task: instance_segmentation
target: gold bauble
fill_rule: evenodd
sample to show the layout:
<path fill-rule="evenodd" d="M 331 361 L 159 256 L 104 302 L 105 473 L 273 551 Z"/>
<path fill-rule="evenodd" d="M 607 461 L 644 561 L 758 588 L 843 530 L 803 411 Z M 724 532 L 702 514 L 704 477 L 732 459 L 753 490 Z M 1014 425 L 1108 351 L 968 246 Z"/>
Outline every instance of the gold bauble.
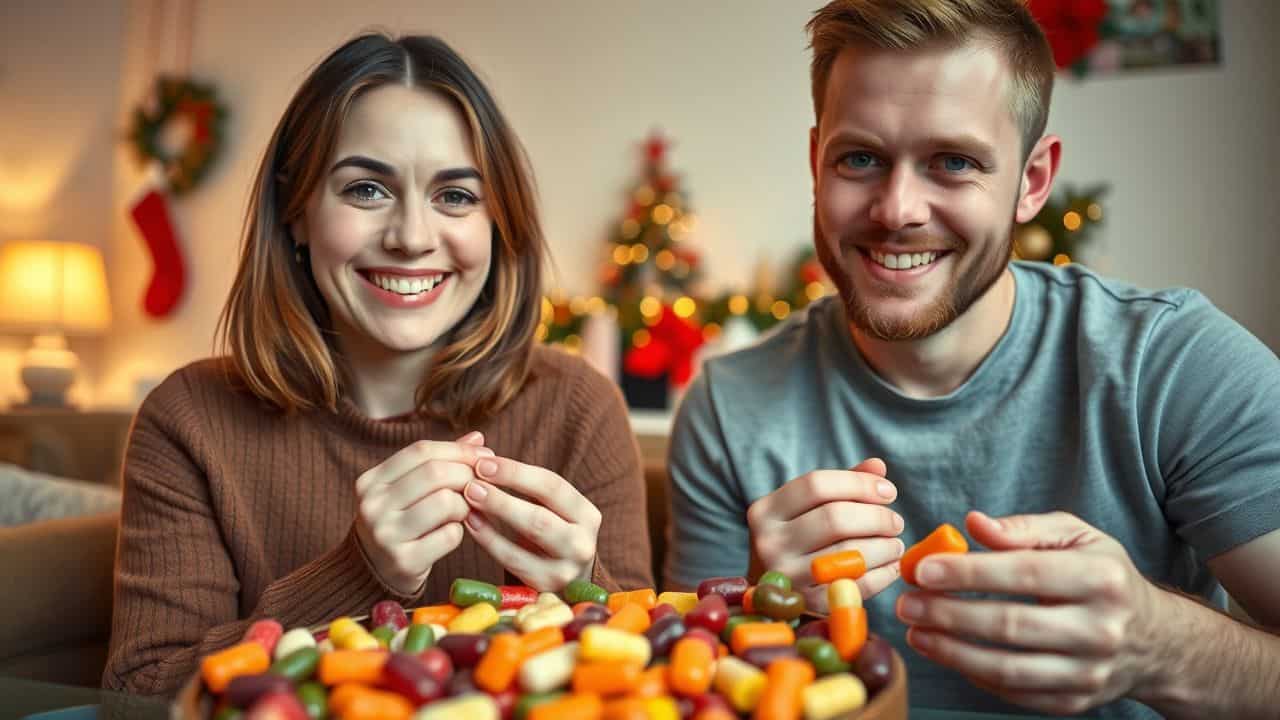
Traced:
<path fill-rule="evenodd" d="M 1042 260 L 1048 258 L 1053 249 L 1053 239 L 1050 233 L 1042 226 L 1038 224 L 1028 224 L 1019 227 L 1015 233 L 1016 250 L 1020 257 L 1031 260 Z"/>

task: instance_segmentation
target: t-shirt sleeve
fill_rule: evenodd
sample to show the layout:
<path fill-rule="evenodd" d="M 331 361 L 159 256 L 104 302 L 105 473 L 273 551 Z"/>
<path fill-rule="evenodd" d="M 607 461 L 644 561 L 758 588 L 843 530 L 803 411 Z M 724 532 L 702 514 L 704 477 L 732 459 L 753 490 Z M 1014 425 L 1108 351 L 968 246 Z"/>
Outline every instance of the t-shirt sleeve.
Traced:
<path fill-rule="evenodd" d="M 690 385 L 678 410 L 669 443 L 668 468 L 671 486 L 669 493 L 669 527 L 664 576 L 669 583 L 691 588 L 705 578 L 746 574 L 749 562 L 749 530 L 746 523 L 746 504 L 739 487 L 712 396 L 713 370 L 708 367 Z"/>
<path fill-rule="evenodd" d="M 1137 405 L 1147 463 L 1153 465 L 1164 482 L 1164 509 L 1173 529 L 1206 560 L 1280 527 L 1280 361 L 1271 350 L 1201 295 L 1193 292 L 1177 307 L 1166 311 L 1153 327 L 1139 366 Z"/>

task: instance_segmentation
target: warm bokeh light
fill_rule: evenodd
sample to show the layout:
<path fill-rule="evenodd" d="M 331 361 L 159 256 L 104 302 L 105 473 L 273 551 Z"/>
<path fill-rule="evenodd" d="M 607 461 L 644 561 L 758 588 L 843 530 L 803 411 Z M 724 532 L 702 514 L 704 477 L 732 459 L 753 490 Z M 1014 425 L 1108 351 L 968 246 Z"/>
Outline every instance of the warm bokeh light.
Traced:
<path fill-rule="evenodd" d="M 744 295 L 733 295 L 728 302 L 728 306 L 731 313 L 735 315 L 741 315 L 747 312 L 749 308 L 749 301 Z"/>
<path fill-rule="evenodd" d="M 1075 211 L 1068 211 L 1064 216 L 1063 223 L 1067 230 L 1074 232 L 1080 228 L 1083 221 L 1081 215 Z"/>
<path fill-rule="evenodd" d="M 1101 205 L 1097 203 L 1092 203 L 1086 208 L 1086 213 L 1089 219 L 1096 222 L 1102 220 L 1103 213 Z"/>
<path fill-rule="evenodd" d="M 640 264 L 645 262 L 649 255 L 649 251 L 648 247 L 641 243 L 636 243 L 631 246 L 630 251 L 630 261 L 635 264 Z"/>
<path fill-rule="evenodd" d="M 640 310 L 642 314 L 646 319 L 651 318 L 655 318 L 660 314 L 662 307 L 661 301 L 657 298 L 652 296 L 645 296 L 640 303 Z"/>
<path fill-rule="evenodd" d="M 625 265 L 630 262 L 631 250 L 629 246 L 623 245 L 615 245 L 614 249 L 612 253 L 612 258 L 615 263 L 619 265 Z"/>
<path fill-rule="evenodd" d="M 664 204 L 660 204 L 655 206 L 652 212 L 652 217 L 655 223 L 661 225 L 665 225 L 670 222 L 674 218 L 675 212 L 671 206 Z"/>
<path fill-rule="evenodd" d="M 815 301 L 826 295 L 826 288 L 819 282 L 815 281 L 807 284 L 805 288 L 805 292 L 806 298 L 810 301 Z"/>
<path fill-rule="evenodd" d="M 576 296 L 571 299 L 569 304 L 570 312 L 575 316 L 579 316 L 584 315 L 587 311 L 587 299 L 580 296 Z"/>
<path fill-rule="evenodd" d="M 771 312 L 774 317 L 779 320 L 785 319 L 790 313 L 791 308 L 789 303 L 783 300 L 776 300 L 771 307 Z"/>
<path fill-rule="evenodd" d="M 1073 261 L 1071 259 L 1068 255 L 1059 253 L 1053 259 L 1053 264 L 1056 266 L 1061 266 L 1069 264 Z"/>
<path fill-rule="evenodd" d="M 642 185 L 636 189 L 633 195 L 633 199 L 637 205 L 648 206 L 654 202 L 656 194 L 653 188 L 648 185 Z"/>
<path fill-rule="evenodd" d="M 554 306 L 550 299 L 544 296 L 541 302 L 541 322 L 545 324 L 551 323 L 554 317 Z"/>
<path fill-rule="evenodd" d="M 587 302 L 587 312 L 590 314 L 595 314 L 601 312 L 605 309 L 606 304 L 603 298 L 598 296 L 592 296 Z"/>
<path fill-rule="evenodd" d="M 655 263 L 658 268 L 663 271 L 671 270 L 676 261 L 675 255 L 669 250 L 664 249 L 658 252 L 655 258 Z"/>
<path fill-rule="evenodd" d="M 722 327 L 718 324 L 713 322 L 703 326 L 703 335 L 705 340 L 709 342 L 718 338 L 722 332 Z"/>
<path fill-rule="evenodd" d="M 632 345 L 635 347 L 644 347 L 650 342 L 651 336 L 648 330 L 640 329 L 634 332 L 632 336 Z"/>
<path fill-rule="evenodd" d="M 696 311 L 696 302 L 691 298 L 686 296 L 682 296 L 675 301 L 673 305 L 673 311 L 679 318 L 690 318 Z"/>
<path fill-rule="evenodd" d="M 633 240 L 639 235 L 640 229 L 639 223 L 633 219 L 629 218 L 622 221 L 621 226 L 621 234 L 624 239 L 629 240 Z"/>

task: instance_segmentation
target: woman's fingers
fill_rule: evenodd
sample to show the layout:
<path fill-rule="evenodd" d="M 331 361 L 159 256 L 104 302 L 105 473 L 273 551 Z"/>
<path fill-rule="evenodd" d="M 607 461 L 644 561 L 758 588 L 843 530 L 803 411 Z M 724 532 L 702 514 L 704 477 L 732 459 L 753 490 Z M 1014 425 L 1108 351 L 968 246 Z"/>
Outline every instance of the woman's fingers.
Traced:
<path fill-rule="evenodd" d="M 533 552 L 499 532 L 480 512 L 470 512 L 465 522 L 467 529 L 476 541 L 498 562 L 524 583 L 540 591 L 558 591 L 581 574 L 577 564 L 562 560 L 552 559 Z"/>

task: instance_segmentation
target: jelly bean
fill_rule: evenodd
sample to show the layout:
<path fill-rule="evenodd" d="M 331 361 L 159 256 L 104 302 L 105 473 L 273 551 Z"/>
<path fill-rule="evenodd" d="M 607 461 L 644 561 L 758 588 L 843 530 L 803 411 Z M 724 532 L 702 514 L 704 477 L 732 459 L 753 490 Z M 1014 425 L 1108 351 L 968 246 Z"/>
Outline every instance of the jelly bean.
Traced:
<path fill-rule="evenodd" d="M 865 560 L 861 552 L 854 549 L 817 556 L 810 563 L 811 576 L 816 584 L 826 584 L 841 578 L 856 579 L 862 576 L 866 571 Z"/>
<path fill-rule="evenodd" d="M 747 713 L 754 709 L 765 686 L 766 676 L 762 670 L 734 656 L 728 656 L 719 660 L 716 665 L 714 680 L 714 686 L 717 692 L 726 699 L 737 713 Z"/>
<path fill-rule="evenodd" d="M 695 638 L 707 643 L 714 653 L 718 654 L 718 650 L 720 643 L 717 637 L 705 628 L 695 627 L 687 629 L 683 637 Z"/>
<path fill-rule="evenodd" d="M 580 637 L 580 657 L 584 660 L 594 662 L 607 662 L 612 661 L 633 663 L 642 667 L 648 664 L 651 657 L 651 649 L 647 639 L 642 636 L 598 625 L 585 628 Z"/>
<path fill-rule="evenodd" d="M 650 623 L 654 622 L 663 617 L 670 616 L 674 616 L 678 617 L 681 615 L 674 606 L 665 603 L 661 603 L 654 606 L 649 612 Z"/>
<path fill-rule="evenodd" d="M 338 650 L 321 655 L 318 668 L 318 679 L 326 685 L 332 686 L 343 683 L 359 683 L 369 685 L 376 684 L 382 675 L 382 668 L 388 658 L 389 653 L 383 651 Z"/>
<path fill-rule="evenodd" d="M 825 676 L 849 671 L 851 666 L 841 658 L 836 648 L 831 642 L 819 637 L 805 637 L 796 639 L 796 651 L 813 665 L 818 676 Z"/>
<path fill-rule="evenodd" d="M 686 707 L 687 711 L 694 715 L 702 713 L 728 713 L 731 715 L 737 715 L 731 704 L 725 697 L 715 693 L 709 693 L 689 699 L 691 702 Z"/>
<path fill-rule="evenodd" d="M 789 621 L 799 617 L 807 611 L 803 595 L 798 592 L 786 590 L 774 585 L 761 585 L 756 588 L 753 598 L 753 606 L 755 612 L 777 620 Z"/>
<path fill-rule="evenodd" d="M 728 605 L 740 605 L 742 596 L 750 585 L 745 577 L 721 577 L 704 580 L 700 583 L 697 589 L 699 600 L 710 594 L 716 594 L 722 596 Z"/>
<path fill-rule="evenodd" d="M 542 653 L 553 648 L 563 645 L 565 641 L 564 633 L 559 627 L 547 627 L 520 636 L 521 650 L 521 659 L 525 659 Z"/>
<path fill-rule="evenodd" d="M 853 661 L 861 650 L 867 639 L 868 630 L 866 609 L 859 607 L 839 607 L 832 609 L 829 618 L 829 629 L 832 642 L 838 651 L 841 658 L 846 661 Z"/>
<path fill-rule="evenodd" d="M 853 672 L 865 685 L 869 693 L 874 694 L 889 684 L 892 674 L 892 651 L 888 643 L 879 636 L 873 634 L 868 637 L 861 651 L 857 656 L 853 664 Z"/>
<path fill-rule="evenodd" d="M 649 588 L 625 592 L 613 593 L 608 598 L 607 605 L 609 610 L 615 613 L 624 606 L 628 604 L 635 604 L 641 606 L 646 612 L 657 604 L 657 596 L 655 591 Z"/>
<path fill-rule="evenodd" d="M 495 610 L 502 605 L 502 597 L 499 588 L 492 584 L 475 580 L 459 578 L 452 583 L 450 591 L 450 602 L 458 607 L 465 608 L 481 603 L 490 604 Z"/>
<path fill-rule="evenodd" d="M 762 670 L 766 668 L 775 660 L 782 657 L 797 657 L 797 651 L 794 645 L 762 645 L 748 648 L 739 654 L 740 659 Z"/>
<path fill-rule="evenodd" d="M 671 652 L 671 663 L 668 669 L 668 684 L 674 692 L 687 696 L 694 697 L 704 694 L 710 686 L 715 660 L 715 652 L 708 648 L 705 643 L 695 638 L 683 638 L 676 642 Z"/>
<path fill-rule="evenodd" d="M 587 601 L 604 605 L 608 602 L 609 594 L 601 587 L 586 580 L 573 580 L 564 589 L 564 597 L 567 602 L 572 603 Z"/>
<path fill-rule="evenodd" d="M 434 701 L 444 696 L 444 684 L 430 673 L 416 657 L 401 653 L 392 653 L 383 666 L 381 683 L 384 687 L 405 697 L 415 706 Z"/>
<path fill-rule="evenodd" d="M 227 705 L 223 705 L 213 716 L 212 720 L 243 720 L 244 712 L 239 708 L 234 707 Z"/>
<path fill-rule="evenodd" d="M 788 591 L 792 590 L 792 581 L 788 576 L 778 571 L 770 571 L 766 572 L 760 576 L 757 585 L 772 585 L 784 590 Z"/>
<path fill-rule="evenodd" d="M 647 704 L 644 699 L 636 697 L 624 697 L 606 701 L 603 710 L 603 720 L 648 720 L 649 716 L 647 709 Z"/>
<path fill-rule="evenodd" d="M 504 634 L 493 637 L 488 649 L 476 667 L 474 679 L 477 686 L 490 693 L 499 693 L 507 689 L 515 678 L 517 670 L 523 656 L 521 638 L 513 634 Z"/>
<path fill-rule="evenodd" d="M 568 642 L 561 646 L 541 653 L 525 660 L 518 672 L 518 683 L 521 689 L 530 693 L 541 694 L 564 688 L 570 681 L 579 655 L 579 644 L 575 642 Z"/>
<path fill-rule="evenodd" d="M 318 645 L 312 633 L 304 628 L 295 628 L 283 634 L 275 646 L 272 656 L 274 660 L 279 660 L 302 648 L 314 648 Z"/>
<path fill-rule="evenodd" d="M 603 624 L 603 621 L 584 616 L 579 616 L 562 628 L 563 633 L 566 641 L 575 641 L 579 639 L 581 631 L 587 626 Z"/>
<path fill-rule="evenodd" d="M 642 668 L 632 663 L 610 662 L 581 663 L 575 667 L 571 682 L 573 693 L 591 693 L 604 696 L 625 694 L 631 692 L 639 685 Z"/>
<path fill-rule="evenodd" d="M 626 604 L 619 608 L 605 624 L 609 627 L 639 634 L 648 629 L 651 623 L 648 610 L 638 603 L 631 602 Z"/>
<path fill-rule="evenodd" d="M 266 694 L 283 692 L 287 693 L 292 691 L 292 684 L 288 678 L 273 674 L 240 675 L 230 681 L 223 695 L 224 700 L 235 707 L 248 708 L 257 700 Z"/>
<path fill-rule="evenodd" d="M 501 609 L 516 609 L 536 602 L 538 593 L 535 589 L 520 585 L 502 585 L 498 587 Z"/>
<path fill-rule="evenodd" d="M 823 619 L 806 622 L 796 629 L 796 638 L 809 637 L 819 637 L 824 639 L 828 639 L 828 621 Z"/>
<path fill-rule="evenodd" d="M 759 615 L 746 614 L 729 616 L 724 628 L 720 633 L 720 637 L 727 641 L 732 637 L 732 633 L 737 626 L 744 623 L 752 623 L 767 622 L 769 619 Z"/>
<path fill-rule="evenodd" d="M 686 627 L 680 615 L 669 615 L 656 620 L 644 633 L 649 642 L 654 657 L 666 657 L 677 640 L 685 635 Z"/>
<path fill-rule="evenodd" d="M 758 720 L 778 720 L 798 717 L 803 701 L 803 689 L 814 680 L 814 670 L 807 661 L 797 658 L 783 658 L 772 663 L 766 671 L 766 684 L 756 708 L 754 717 Z"/>
<path fill-rule="evenodd" d="M 721 594 L 709 594 L 701 597 L 696 606 L 684 615 L 684 620 L 687 627 L 703 627 L 713 634 L 720 633 L 724 628 L 729 619 L 729 612 L 726 600 Z"/>
<path fill-rule="evenodd" d="M 416 658 L 430 676 L 442 685 L 446 684 L 454 672 L 453 662 L 448 653 L 438 647 L 433 647 L 416 654 Z"/>
<path fill-rule="evenodd" d="M 485 601 L 479 601 L 467 607 L 447 625 L 450 633 L 472 634 L 481 632 L 498 622 L 499 618 L 496 606 Z"/>
<path fill-rule="evenodd" d="M 389 649 L 391 642 L 395 635 L 395 630 L 388 626 L 377 626 L 370 633 L 383 649 Z"/>
<path fill-rule="evenodd" d="M 315 647 L 302 647 L 285 657 L 277 660 L 268 668 L 271 674 L 281 676 L 293 682 L 299 682 L 311 677 L 314 673 L 319 663 L 320 653 Z"/>
<path fill-rule="evenodd" d="M 513 684 L 508 689 L 498 693 L 487 693 L 493 699 L 498 712 L 499 720 L 511 720 L 514 713 L 514 708 L 520 694 Z"/>
<path fill-rule="evenodd" d="M 545 627 L 563 627 L 574 620 L 571 608 L 563 603 L 547 606 L 527 616 L 522 622 L 518 620 L 517 622 L 522 632 L 529 633 Z"/>
<path fill-rule="evenodd" d="M 508 618 L 500 618 L 498 622 L 490 626 L 483 631 L 486 634 L 491 636 L 499 634 L 517 634 L 518 631 L 513 622 Z"/>
<path fill-rule="evenodd" d="M 234 678 L 244 675 L 256 675 L 267 671 L 271 663 L 263 645 L 257 642 L 249 641 L 238 644 L 216 653 L 206 656 L 201 662 L 201 673 L 205 683 L 212 692 L 220 694 Z"/>
<path fill-rule="evenodd" d="M 438 641 L 437 646 L 448 654 L 454 668 L 467 668 L 474 667 L 487 650 L 491 641 L 490 637 L 482 634 L 451 634 Z"/>
<path fill-rule="evenodd" d="M 575 619 L 586 617 L 602 622 L 608 620 L 612 615 L 608 608 L 601 604 L 592 602 L 580 602 L 572 607 Z"/>
<path fill-rule="evenodd" d="M 427 624 L 447 626 L 449 622 L 461 612 L 461 608 L 451 604 L 420 607 L 414 610 L 412 624 Z"/>
<path fill-rule="evenodd" d="M 861 708 L 866 702 L 867 692 L 862 682 L 857 678 L 847 673 L 839 673 L 821 679 L 805 688 L 802 694 L 805 720 L 831 720 L 848 715 Z"/>
<path fill-rule="evenodd" d="M 474 675 L 472 669 L 463 669 L 456 672 L 450 679 L 447 688 L 447 694 L 451 697 L 458 697 L 481 692 L 474 682 Z"/>
<path fill-rule="evenodd" d="M 777 645 L 790 645 L 794 643 L 794 630 L 784 623 L 745 622 L 738 625 L 733 630 L 730 641 L 734 654 L 741 656 L 746 650 L 753 647 Z"/>
<path fill-rule="evenodd" d="M 603 703 L 599 696 L 592 694 L 579 694 L 573 693 L 553 701 L 539 705 L 531 709 L 528 715 L 528 720 L 599 720 L 603 713 Z"/>
<path fill-rule="evenodd" d="M 352 690 L 339 699 L 336 691 L 330 698 L 330 709 L 340 715 L 343 720 L 408 720 L 413 712 L 413 707 L 409 700 L 395 693 L 356 685 L 348 685 Z"/>
<path fill-rule="evenodd" d="M 262 644 L 269 656 L 273 654 L 276 645 L 284 633 L 282 625 L 274 619 L 263 619 L 254 622 L 247 630 L 242 641 L 253 641 Z"/>
<path fill-rule="evenodd" d="M 307 720 L 308 716 L 305 708 L 295 696 L 289 690 L 280 692 L 275 692 L 262 696 L 249 710 L 244 716 L 244 720 Z"/>
<path fill-rule="evenodd" d="M 329 624 L 329 639 L 338 650 L 372 650 L 381 648 L 378 642 L 372 635 L 356 622 L 348 617 L 340 617 Z"/>
<path fill-rule="evenodd" d="M 331 639 L 327 638 L 327 637 L 317 643 L 317 650 L 322 654 L 333 651 L 335 648 Z"/>
<path fill-rule="evenodd" d="M 394 601 L 387 600 L 376 603 L 371 610 L 370 617 L 370 624 L 374 627 L 390 626 L 396 631 L 410 624 L 404 609 L 400 604 Z"/>
<path fill-rule="evenodd" d="M 305 712 L 307 718 L 311 720 L 324 720 L 327 716 L 327 697 L 325 688 L 322 684 L 315 682 L 308 682 L 297 686 L 296 695 Z"/>
<path fill-rule="evenodd" d="M 636 687 L 632 692 L 633 696 L 641 698 L 651 698 L 660 697 L 668 694 L 667 667 L 663 665 L 654 665 L 643 671 Z"/>
<path fill-rule="evenodd" d="M 431 704 L 422 708 L 413 716 L 412 720 L 497 720 L 501 717 L 495 699 L 481 692 Z"/>
<path fill-rule="evenodd" d="M 747 588 L 742 597 L 741 606 L 741 610 L 743 613 L 750 614 L 756 613 L 754 602 L 754 595 L 756 590 L 756 586 L 752 586 Z"/>
<path fill-rule="evenodd" d="M 968 551 L 968 544 L 963 535 L 959 530 L 950 524 L 944 523 L 938 527 L 926 537 L 906 550 L 900 560 L 900 567 L 903 580 L 911 585 L 917 585 L 915 571 L 919 562 L 929 555 L 940 553 L 963 553 Z"/>
<path fill-rule="evenodd" d="M 847 578 L 840 578 L 829 584 L 827 592 L 829 609 L 841 607 L 862 607 L 861 593 L 855 581 Z"/>
<path fill-rule="evenodd" d="M 560 691 L 552 691 L 554 692 L 536 693 L 526 693 L 520 696 L 515 706 L 513 713 L 514 720 L 526 720 L 530 711 L 535 707 L 557 700 L 565 696 L 567 693 Z"/>
<path fill-rule="evenodd" d="M 421 652 L 434 644 L 435 640 L 434 633 L 430 625 L 420 624 L 412 624 L 404 630 L 405 634 L 403 642 L 399 650 L 406 653 L 416 654 Z"/>
<path fill-rule="evenodd" d="M 646 699 L 646 711 L 648 716 L 648 720 L 679 720 L 683 716 L 678 708 L 676 699 L 666 696 Z"/>
<path fill-rule="evenodd" d="M 667 604 L 672 606 L 682 615 L 686 613 L 696 605 L 699 598 L 696 593 L 684 592 L 672 592 L 668 591 L 658 595 L 657 600 L 658 605 Z"/>

